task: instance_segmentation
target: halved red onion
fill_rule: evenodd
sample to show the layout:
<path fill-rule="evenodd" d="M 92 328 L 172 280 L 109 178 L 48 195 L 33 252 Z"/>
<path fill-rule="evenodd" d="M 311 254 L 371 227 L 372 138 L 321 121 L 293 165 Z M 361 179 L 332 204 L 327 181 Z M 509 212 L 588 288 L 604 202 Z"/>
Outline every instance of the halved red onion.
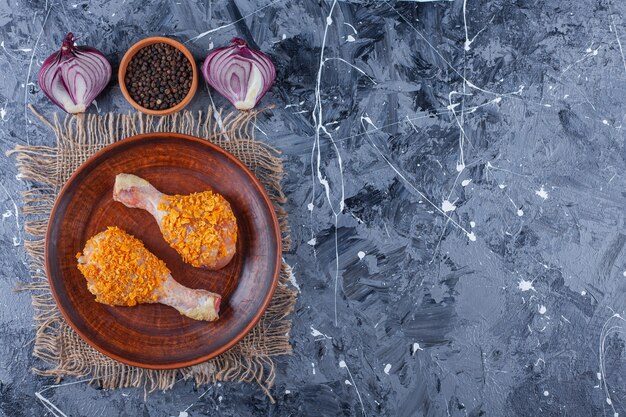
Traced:
<path fill-rule="evenodd" d="M 38 75 L 38 82 L 43 92 L 56 104 L 68 113 L 83 113 L 106 86 L 110 80 L 112 72 L 110 64 L 101 52 L 94 48 L 74 45 L 75 39 L 73 33 L 68 33 L 60 50 L 49 56 L 43 63 Z"/>
<path fill-rule="evenodd" d="M 275 78 L 275 68 L 271 60 L 262 52 L 249 48 L 246 42 L 239 38 L 233 38 L 229 46 L 215 49 L 209 53 L 202 66 L 202 71 L 206 80 L 213 88 L 227 99 L 239 110 L 248 110 L 254 107 L 270 88 Z"/>

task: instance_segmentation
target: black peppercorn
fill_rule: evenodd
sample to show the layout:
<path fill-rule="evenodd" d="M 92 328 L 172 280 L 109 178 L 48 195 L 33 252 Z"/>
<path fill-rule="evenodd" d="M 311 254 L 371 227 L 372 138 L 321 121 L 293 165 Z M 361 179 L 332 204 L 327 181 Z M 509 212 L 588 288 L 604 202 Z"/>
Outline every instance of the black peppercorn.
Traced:
<path fill-rule="evenodd" d="M 173 107 L 182 101 L 189 91 L 191 84 L 192 71 L 190 62 L 181 51 L 167 44 L 159 43 L 144 47 L 136 53 L 130 61 L 126 72 L 125 83 L 128 87 L 131 98 L 143 107 L 154 110 L 163 110 Z"/>

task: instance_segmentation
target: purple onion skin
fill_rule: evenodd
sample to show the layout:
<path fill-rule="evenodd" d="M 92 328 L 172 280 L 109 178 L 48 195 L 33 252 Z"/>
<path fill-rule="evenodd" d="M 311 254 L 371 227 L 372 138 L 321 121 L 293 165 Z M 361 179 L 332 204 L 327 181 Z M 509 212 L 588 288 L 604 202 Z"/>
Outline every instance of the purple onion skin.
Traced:
<path fill-rule="evenodd" d="M 75 40 L 74 36 L 70 31 L 64 40 L 61 49 L 48 57 L 43 63 L 38 75 L 38 83 L 46 96 L 53 102 L 68 113 L 83 113 L 106 86 L 110 80 L 112 72 L 110 64 L 101 52 L 94 48 L 74 45 Z"/>
<path fill-rule="evenodd" d="M 233 38 L 229 46 L 214 49 L 209 53 L 202 66 L 202 72 L 205 79 L 213 88 L 233 104 L 238 110 L 250 110 L 257 104 L 270 88 L 276 76 L 274 64 L 263 52 L 249 48 L 246 42 L 239 38 Z"/>

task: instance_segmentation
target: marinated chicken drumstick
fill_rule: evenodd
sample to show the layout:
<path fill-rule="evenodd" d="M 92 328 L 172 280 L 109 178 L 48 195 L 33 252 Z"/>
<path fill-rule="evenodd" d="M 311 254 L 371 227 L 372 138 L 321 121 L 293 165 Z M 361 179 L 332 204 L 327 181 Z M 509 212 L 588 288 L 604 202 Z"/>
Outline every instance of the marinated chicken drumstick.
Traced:
<path fill-rule="evenodd" d="M 219 194 L 207 191 L 185 195 L 167 195 L 160 192 L 147 181 L 134 175 L 122 173 L 116 176 L 113 199 L 131 208 L 140 208 L 148 211 L 156 220 L 165 239 L 182 257 L 185 262 L 197 267 L 212 269 L 220 269 L 229 263 L 236 251 L 237 225 L 235 217 L 229 203 Z"/>
<path fill-rule="evenodd" d="M 193 319 L 211 321 L 217 320 L 221 298 L 220 295 L 199 289 L 190 289 L 175 281 L 165 263 L 145 248 L 141 241 L 117 227 L 110 227 L 105 231 L 99 233 L 88 240 L 82 253 L 77 254 L 78 268 L 86 279 L 89 291 L 96 296 L 97 302 L 115 306 L 132 306 L 142 303 L 161 303 L 177 309 L 180 313 Z"/>

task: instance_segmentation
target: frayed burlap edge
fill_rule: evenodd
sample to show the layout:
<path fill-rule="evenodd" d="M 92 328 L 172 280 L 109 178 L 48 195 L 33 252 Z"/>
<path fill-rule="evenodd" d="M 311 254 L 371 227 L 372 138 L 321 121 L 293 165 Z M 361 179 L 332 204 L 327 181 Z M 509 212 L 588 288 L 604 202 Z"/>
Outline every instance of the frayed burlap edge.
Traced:
<path fill-rule="evenodd" d="M 23 194 L 23 212 L 26 217 L 25 230 L 33 238 L 24 243 L 30 258 L 31 281 L 21 285 L 21 289 L 30 291 L 35 312 L 36 334 L 33 355 L 47 363 L 48 367 L 32 369 L 36 374 L 61 378 L 66 376 L 87 377 L 104 388 L 141 387 L 147 392 L 170 389 L 177 380 L 193 378 L 197 384 L 214 383 L 218 381 L 257 382 L 273 403 L 270 392 L 275 376 L 274 356 L 292 353 L 289 337 L 292 322 L 287 317 L 293 309 L 297 293 L 287 286 L 291 269 L 283 262 L 279 283 L 271 303 L 260 321 L 249 334 L 230 350 L 212 360 L 188 368 L 161 371 L 133 367 L 114 360 L 98 352 L 85 343 L 63 319 L 51 294 L 44 266 L 44 240 L 48 219 L 58 192 L 69 177 L 86 159 L 105 146 L 133 135 L 152 132 L 177 132 L 207 139 L 227 150 L 249 167 L 264 185 L 274 204 L 281 226 L 284 250 L 289 250 L 291 243 L 287 216 L 282 206 L 285 200 L 281 185 L 283 170 L 278 151 L 254 138 L 255 123 L 258 112 L 222 114 L 214 112 L 210 108 L 205 112 L 185 111 L 161 118 L 143 115 L 139 113 L 68 116 L 61 120 L 56 113 L 52 123 L 30 108 L 56 134 L 57 146 L 18 146 L 7 154 L 16 156 L 19 177 L 32 185 Z"/>

